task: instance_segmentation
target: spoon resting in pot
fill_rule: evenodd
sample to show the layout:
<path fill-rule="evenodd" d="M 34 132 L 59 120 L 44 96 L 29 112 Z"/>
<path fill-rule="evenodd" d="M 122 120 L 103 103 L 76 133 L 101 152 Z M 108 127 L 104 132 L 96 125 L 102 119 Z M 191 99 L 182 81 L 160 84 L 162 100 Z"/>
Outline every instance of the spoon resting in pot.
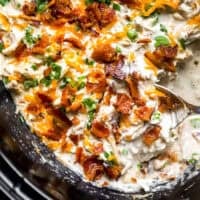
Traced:
<path fill-rule="evenodd" d="M 174 79 L 170 79 L 172 78 L 166 76 L 160 79 L 155 85 L 156 88 L 161 91 L 176 98 L 186 106 L 190 111 L 191 112 L 196 113 L 200 113 L 200 50 L 199 45 L 200 47 L 200 43 L 198 40 L 198 44 L 190 45 L 193 50 L 194 54 L 191 59 L 189 59 L 183 63 L 180 63 L 177 67 L 177 71 L 176 76 Z"/>

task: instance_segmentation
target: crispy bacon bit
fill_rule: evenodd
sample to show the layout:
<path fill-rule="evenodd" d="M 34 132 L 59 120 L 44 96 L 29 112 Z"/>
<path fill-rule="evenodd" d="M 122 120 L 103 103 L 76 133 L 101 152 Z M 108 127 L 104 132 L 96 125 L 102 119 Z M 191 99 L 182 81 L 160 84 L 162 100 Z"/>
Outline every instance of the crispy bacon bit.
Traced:
<path fill-rule="evenodd" d="M 45 77 L 49 76 L 51 74 L 52 68 L 51 67 L 47 67 L 49 68 L 45 69 L 43 73 Z"/>
<path fill-rule="evenodd" d="M 135 100 L 139 99 L 140 96 L 138 88 L 138 79 L 134 76 L 135 77 L 130 77 L 130 76 L 126 78 L 126 80 L 130 93 L 133 100 Z"/>
<path fill-rule="evenodd" d="M 71 134 L 69 137 L 75 145 L 79 145 L 78 144 L 81 139 L 83 139 L 83 135 Z"/>
<path fill-rule="evenodd" d="M 116 18 L 115 11 L 104 3 L 94 2 L 95 3 L 91 3 L 84 11 L 84 13 L 81 13 L 81 11 L 77 9 L 74 9 L 71 14 L 71 19 L 68 21 L 72 23 L 74 22 L 78 23 L 78 24 L 83 31 L 90 31 L 91 34 L 95 36 L 97 36 L 99 35 L 98 30 L 106 26 L 115 21 Z"/>
<path fill-rule="evenodd" d="M 104 151 L 103 147 L 103 143 L 97 143 L 99 144 L 95 144 L 92 149 L 93 154 L 98 156 L 99 155 Z"/>
<path fill-rule="evenodd" d="M 117 54 L 115 50 L 110 44 L 106 43 L 107 44 L 103 44 L 99 45 L 95 48 L 94 49 L 92 55 L 92 57 L 95 61 L 103 63 L 110 63 L 115 61 L 117 57 Z"/>
<path fill-rule="evenodd" d="M 155 126 L 151 127 L 144 132 L 146 133 L 143 133 L 142 138 L 143 141 L 145 145 L 149 146 L 153 144 L 159 137 L 160 135 L 161 127 L 159 126 Z"/>
<path fill-rule="evenodd" d="M 43 12 L 40 16 L 40 18 L 42 22 L 49 23 L 49 24 L 55 21 L 55 19 L 52 15 L 51 12 L 52 11 L 48 9 L 47 11 Z"/>
<path fill-rule="evenodd" d="M 29 49 L 30 53 L 37 54 L 44 54 L 46 50 L 46 47 L 50 44 L 49 37 L 47 34 L 45 34 L 39 39 L 41 40 L 38 40 L 36 44 L 35 44 L 33 48 Z"/>
<path fill-rule="evenodd" d="M 51 24 L 56 26 L 61 25 L 67 22 L 68 18 L 71 18 L 72 7 L 71 2 L 70 0 L 56 0 L 49 4 L 49 9 L 48 9 L 44 12 L 40 14 L 40 20 L 45 23 Z"/>
<path fill-rule="evenodd" d="M 131 99 L 127 94 L 121 93 L 117 95 L 117 103 L 115 104 L 116 108 L 117 111 L 123 114 L 129 114 L 131 109 L 132 109 L 132 103 L 133 103 Z"/>
<path fill-rule="evenodd" d="M 103 102 L 105 105 L 110 105 L 110 101 L 112 96 L 114 93 L 111 87 L 108 87 L 107 91 L 104 93 Z"/>
<path fill-rule="evenodd" d="M 20 42 L 16 49 L 15 49 L 13 53 L 15 55 L 13 55 L 16 59 L 20 59 L 26 55 L 27 54 L 26 49 L 26 45 L 22 42 Z"/>
<path fill-rule="evenodd" d="M 167 58 L 169 59 L 173 59 L 175 58 L 177 54 L 178 48 L 177 46 L 172 47 L 168 46 L 160 46 L 160 47 L 156 49 L 156 54 L 159 56 L 163 57 L 167 59 Z"/>
<path fill-rule="evenodd" d="M 151 41 L 151 39 L 147 38 L 143 38 L 145 39 L 141 39 L 137 41 L 137 43 L 146 44 L 150 43 Z"/>
<path fill-rule="evenodd" d="M 122 169 L 122 166 L 118 165 L 112 165 L 114 166 L 109 166 L 105 168 L 106 175 L 111 179 L 116 179 L 120 177 Z"/>
<path fill-rule="evenodd" d="M 69 37 L 71 38 L 65 38 L 64 41 L 71 43 L 73 47 L 83 50 L 85 49 L 85 46 L 81 43 L 80 39 L 73 37 Z"/>
<path fill-rule="evenodd" d="M 79 111 L 82 107 L 82 106 L 81 102 L 72 102 L 72 103 L 67 109 L 67 111 L 74 112 L 75 112 Z"/>
<path fill-rule="evenodd" d="M 47 138 L 51 140 L 59 141 L 62 137 L 63 133 L 64 134 L 62 131 L 62 135 L 60 132 L 56 132 L 54 129 L 50 129 L 46 132 L 41 133 L 41 135 L 46 137 Z"/>
<path fill-rule="evenodd" d="M 141 9 L 142 3 L 141 2 L 143 1 L 133 0 L 118 0 L 122 3 L 125 4 L 130 7 L 136 9 Z"/>
<path fill-rule="evenodd" d="M 154 109 L 150 107 L 144 106 L 142 106 L 138 108 L 135 112 L 136 116 L 140 119 L 144 121 L 149 121 L 151 117 L 152 113 Z"/>
<path fill-rule="evenodd" d="M 146 52 L 145 55 L 147 58 L 159 68 L 163 68 L 168 71 L 175 72 L 175 67 L 173 63 L 173 61 L 177 54 L 178 48 L 177 46 L 172 47 L 170 46 L 160 46 L 162 47 L 158 47 L 153 53 L 149 52 Z"/>
<path fill-rule="evenodd" d="M 41 105 L 40 104 L 36 104 L 32 103 L 28 105 L 26 109 L 28 113 L 34 114 L 35 115 L 39 115 L 41 111 Z"/>
<path fill-rule="evenodd" d="M 54 116 L 60 120 L 65 123 L 65 126 L 69 126 L 68 127 L 72 125 L 72 123 L 62 110 L 59 108 L 58 109 L 52 108 L 49 112 L 54 115 Z"/>
<path fill-rule="evenodd" d="M 92 124 L 91 131 L 91 133 L 95 136 L 99 138 L 107 138 L 109 136 L 110 132 L 108 128 L 107 128 L 103 122 L 94 121 Z"/>
<path fill-rule="evenodd" d="M 164 112 L 174 110 L 181 107 L 182 106 L 180 102 L 176 99 L 172 97 L 168 96 L 163 96 L 159 97 L 159 110 L 160 112 Z"/>
<path fill-rule="evenodd" d="M 62 106 L 66 106 L 67 107 L 71 105 L 71 98 L 74 93 L 73 92 L 71 89 L 71 87 L 65 87 L 62 92 L 61 100 L 61 104 Z"/>
<path fill-rule="evenodd" d="M 83 162 L 83 166 L 84 172 L 85 174 L 88 179 L 88 180 L 93 181 L 98 179 L 102 176 L 104 172 L 104 168 L 103 163 L 102 161 L 98 160 L 96 156 L 92 156 L 88 158 Z"/>
<path fill-rule="evenodd" d="M 90 20 L 95 20 L 95 24 L 96 23 L 98 24 L 100 28 L 106 26 L 114 21 L 115 21 L 116 17 L 115 15 L 115 11 L 104 3 L 101 3 L 95 2 L 91 4 L 86 8 L 87 17 L 88 16 Z"/>
<path fill-rule="evenodd" d="M 125 74 L 123 70 L 122 69 L 122 68 L 124 64 L 124 57 L 122 56 L 118 56 L 118 59 L 114 62 L 107 65 L 106 64 L 105 71 L 106 75 L 110 75 L 115 78 L 120 80 L 124 80 L 125 76 Z"/>
<path fill-rule="evenodd" d="M 51 97 L 44 93 L 40 92 L 38 92 L 37 95 L 38 98 L 40 99 L 41 103 L 45 105 L 46 107 L 46 105 L 50 105 L 53 101 L 53 99 Z"/>
<path fill-rule="evenodd" d="M 54 119 L 49 123 L 51 123 L 51 127 L 47 132 L 43 133 L 40 134 L 44 136 L 45 136 L 48 138 L 55 140 L 59 140 L 62 136 L 64 134 L 65 134 L 68 129 L 72 124 L 72 123 L 65 114 L 60 108 L 54 108 L 52 104 L 53 101 L 51 97 L 44 93 L 40 92 L 39 92 L 36 94 L 39 100 L 38 104 L 39 104 L 45 108 L 48 115 Z"/>
<path fill-rule="evenodd" d="M 78 117 L 74 116 L 72 120 L 72 124 L 76 126 L 80 124 L 80 121 Z"/>
<path fill-rule="evenodd" d="M 86 159 L 86 155 L 84 154 L 83 149 L 82 147 L 77 147 L 76 150 L 76 162 L 79 162 L 77 163 L 83 164 L 83 163 Z"/>
<path fill-rule="evenodd" d="M 95 92 L 100 93 L 105 91 L 107 83 L 106 85 L 106 79 L 105 74 L 101 71 L 99 70 L 95 70 L 91 72 L 88 76 L 87 83 L 86 82 L 86 87 L 89 93 L 90 92 Z"/>
<path fill-rule="evenodd" d="M 52 11 L 54 16 L 56 17 L 60 16 L 58 17 L 68 17 L 71 11 L 72 7 L 71 1 L 69 0 L 55 0 L 55 4 L 52 4 Z"/>
<path fill-rule="evenodd" d="M 29 2 L 25 1 L 25 3 L 22 8 L 24 14 L 28 16 L 34 16 L 36 12 L 36 5 L 35 1 L 31 0 L 33 1 Z"/>
<path fill-rule="evenodd" d="M 116 124 L 113 124 L 112 128 L 113 134 L 117 145 L 118 144 L 120 143 L 121 136 L 117 122 Z"/>

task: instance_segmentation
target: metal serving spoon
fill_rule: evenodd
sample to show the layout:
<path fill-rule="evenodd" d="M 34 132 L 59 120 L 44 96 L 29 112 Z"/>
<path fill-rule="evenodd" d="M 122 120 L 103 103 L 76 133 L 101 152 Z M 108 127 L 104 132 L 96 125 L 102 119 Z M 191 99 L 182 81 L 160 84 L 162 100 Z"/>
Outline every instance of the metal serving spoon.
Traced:
<path fill-rule="evenodd" d="M 160 79 L 160 81 L 155 84 L 155 87 L 159 90 L 178 99 L 181 102 L 188 108 L 190 112 L 196 113 L 200 113 L 200 41 L 197 41 L 196 44 L 192 44 L 190 48 L 191 48 L 194 53 L 191 59 L 186 60 L 184 63 L 180 63 L 177 68 L 177 73 L 174 79 L 170 79 L 170 76 L 166 77 L 166 76 Z"/>

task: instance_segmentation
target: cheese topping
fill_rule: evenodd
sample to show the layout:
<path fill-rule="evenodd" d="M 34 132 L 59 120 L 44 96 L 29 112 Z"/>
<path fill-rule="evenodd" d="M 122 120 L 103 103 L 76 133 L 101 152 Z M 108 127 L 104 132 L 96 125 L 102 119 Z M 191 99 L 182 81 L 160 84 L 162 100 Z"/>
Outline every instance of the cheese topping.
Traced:
<path fill-rule="evenodd" d="M 200 116 L 196 115 L 189 118 L 176 128 L 179 123 L 185 118 L 187 112 L 180 102 L 157 90 L 153 85 L 163 76 L 175 77 L 177 64 L 192 56 L 193 52 L 186 46 L 192 42 L 200 38 L 200 25 L 199 21 L 200 7 L 200 0 L 142 0 L 138 1 L 132 0 L 105 1 L 95 0 L 27 0 L 23 1 L 13 0 L 2 0 L 0 6 L 0 77 L 10 91 L 17 106 L 17 111 L 22 114 L 30 128 L 55 154 L 61 162 L 87 180 L 101 187 L 109 187 L 127 192 L 134 192 L 142 189 L 149 190 L 153 184 L 174 180 L 183 174 L 192 159 L 196 158 L 200 152 L 200 147 L 198 133 Z M 195 148 L 187 150 L 185 142 L 190 139 Z"/>

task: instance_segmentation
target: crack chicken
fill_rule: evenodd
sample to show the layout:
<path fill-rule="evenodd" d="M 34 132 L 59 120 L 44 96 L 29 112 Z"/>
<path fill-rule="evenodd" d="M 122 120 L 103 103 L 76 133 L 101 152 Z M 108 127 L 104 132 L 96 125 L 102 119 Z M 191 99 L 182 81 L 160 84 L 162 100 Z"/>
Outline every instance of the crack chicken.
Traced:
<path fill-rule="evenodd" d="M 72 0 L 0 0 L 0 76 L 11 93 L 17 106 L 17 112 L 22 114 L 33 133 L 37 134 L 41 139 L 56 155 L 63 163 L 85 179 L 99 186 L 109 187 L 123 191 L 132 192 L 141 189 L 149 190 L 153 184 L 174 180 L 181 176 L 189 164 L 195 162 L 200 152 L 199 138 L 200 118 L 197 114 L 189 118 L 181 125 L 176 128 L 177 124 L 186 116 L 187 111 L 180 102 L 155 89 L 154 84 L 162 76 L 175 76 L 177 64 L 194 55 L 187 45 L 200 37 L 200 0 Z M 186 141 L 191 141 L 192 149 Z"/>

